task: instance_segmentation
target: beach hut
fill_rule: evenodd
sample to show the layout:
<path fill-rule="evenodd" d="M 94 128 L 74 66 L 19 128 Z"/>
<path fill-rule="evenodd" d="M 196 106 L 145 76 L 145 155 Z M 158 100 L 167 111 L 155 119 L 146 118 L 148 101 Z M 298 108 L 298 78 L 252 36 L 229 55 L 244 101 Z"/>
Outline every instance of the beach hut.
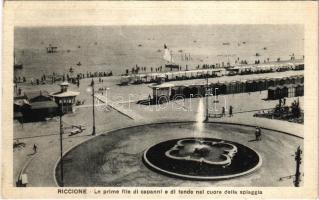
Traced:
<path fill-rule="evenodd" d="M 293 78 L 293 84 L 298 84 L 299 82 L 299 78 L 300 77 L 296 76 L 291 77 Z"/>
<path fill-rule="evenodd" d="M 198 95 L 205 96 L 206 92 L 206 86 L 204 85 L 198 85 L 198 91 L 199 89 Z M 210 88 L 211 93 L 214 94 L 214 90 L 212 89 L 212 85 L 211 83 L 208 87 L 209 90 Z"/>
<path fill-rule="evenodd" d="M 166 75 L 164 74 L 160 74 L 155 78 L 157 79 L 155 79 L 158 84 L 160 84 L 164 83 L 166 79 Z"/>
<path fill-rule="evenodd" d="M 304 96 L 304 85 L 303 84 L 299 84 L 297 85 L 296 86 L 296 93 L 295 91 L 296 95 L 297 96 Z"/>
<path fill-rule="evenodd" d="M 287 77 L 286 83 L 289 84 L 293 84 L 293 78 L 291 77 Z"/>
<path fill-rule="evenodd" d="M 190 86 L 190 91 L 191 97 L 195 97 L 199 95 L 199 90 L 198 86 L 194 85 L 192 86 Z"/>
<path fill-rule="evenodd" d="M 131 80 L 131 76 L 121 76 L 120 82 L 119 85 L 128 85 L 129 84 Z"/>
<path fill-rule="evenodd" d="M 168 72 L 171 74 L 171 78 L 172 80 L 176 80 L 176 73 Z"/>
<path fill-rule="evenodd" d="M 220 69 L 217 71 L 216 69 L 215 75 L 218 77 L 225 76 L 226 74 L 226 70 L 224 69 Z"/>
<path fill-rule="evenodd" d="M 288 97 L 288 92 L 289 88 L 288 90 L 288 85 L 283 85 L 281 90 L 281 94 L 282 98 L 287 97 Z"/>
<path fill-rule="evenodd" d="M 276 91 L 275 93 L 276 99 L 285 98 L 283 97 L 288 97 L 288 90 L 287 86 L 283 85 L 280 85 L 276 87 Z"/>
<path fill-rule="evenodd" d="M 148 78 L 147 74 L 140 74 L 140 81 L 143 83 L 147 82 Z"/>
<path fill-rule="evenodd" d="M 233 81 L 227 84 L 227 94 L 233 94 L 238 93 L 238 89 L 237 82 L 235 81 Z"/>
<path fill-rule="evenodd" d="M 295 77 L 295 84 L 299 84 L 303 83 L 303 76 L 298 75 L 296 76 Z"/>
<path fill-rule="evenodd" d="M 233 94 L 234 93 L 233 90 L 233 86 L 232 82 L 227 82 L 226 85 L 226 94 Z"/>
<path fill-rule="evenodd" d="M 288 89 L 288 98 L 293 97 L 297 96 L 296 95 L 296 85 L 292 84 L 288 84 L 290 85 L 287 85 Z"/>
<path fill-rule="evenodd" d="M 266 89 L 265 82 L 265 80 L 264 79 L 260 79 L 256 81 L 257 86 L 256 90 L 257 88 L 257 91 L 261 91 Z"/>
<path fill-rule="evenodd" d="M 174 88 L 175 92 L 175 96 L 183 96 L 182 90 L 183 92 L 182 88 L 183 90 L 183 86 L 175 86 Z"/>
<path fill-rule="evenodd" d="M 182 92 L 185 97 L 185 98 L 189 98 L 191 95 L 191 91 L 190 87 L 186 86 L 183 88 L 183 92 Z"/>
<path fill-rule="evenodd" d="M 233 81 L 234 87 L 234 93 L 241 93 L 242 92 L 241 87 L 242 83 L 239 81 L 235 81 L 234 83 Z"/>
<path fill-rule="evenodd" d="M 296 64 L 294 68 L 294 70 L 304 70 L 304 64 Z"/>
<path fill-rule="evenodd" d="M 246 80 L 242 80 L 241 82 L 240 80 L 240 90 L 242 93 L 246 92 L 246 87 L 247 81 Z"/>
<path fill-rule="evenodd" d="M 274 87 L 275 85 L 275 79 L 273 78 L 271 78 L 267 80 L 267 86 L 270 87 Z"/>
<path fill-rule="evenodd" d="M 253 92 L 257 91 L 257 81 L 255 80 L 251 80 L 247 81 L 247 86 L 248 92 Z"/>
<path fill-rule="evenodd" d="M 213 92 L 215 95 L 226 94 L 226 84 L 223 82 L 218 82 L 214 84 L 213 89 L 214 92 Z"/>
<path fill-rule="evenodd" d="M 171 88 L 175 87 L 174 86 L 173 84 L 165 83 L 158 85 L 154 85 L 150 86 L 153 90 L 153 98 L 156 103 L 163 103 L 169 101 L 171 97 Z"/>
<path fill-rule="evenodd" d="M 272 86 L 276 86 L 279 85 L 279 79 L 277 78 L 273 78 L 274 85 Z"/>
<path fill-rule="evenodd" d="M 220 88 L 219 83 L 212 83 L 210 86 L 211 90 L 213 91 L 213 95 L 219 95 L 220 93 L 219 88 L 219 86 Z"/>
<path fill-rule="evenodd" d="M 252 80 L 248 80 L 246 83 L 246 91 L 248 92 L 252 92 L 253 90 L 252 91 L 253 87 L 253 81 Z"/>
<path fill-rule="evenodd" d="M 253 80 L 252 84 L 252 88 L 253 92 L 258 91 L 259 91 L 258 88 L 258 80 Z"/>
<path fill-rule="evenodd" d="M 219 91 L 220 89 L 220 94 L 227 94 L 227 83 L 225 82 L 220 82 L 220 86 Z"/>
<path fill-rule="evenodd" d="M 268 86 L 270 78 L 266 78 L 262 80 L 266 81 L 264 82 L 265 88 L 265 90 L 267 90 L 269 86 L 269 84 Z"/>
<path fill-rule="evenodd" d="M 140 76 L 139 75 L 135 75 L 133 76 L 132 77 L 132 84 L 140 84 L 141 83 Z"/>
<path fill-rule="evenodd" d="M 284 85 L 285 83 L 285 78 L 279 78 L 278 83 L 280 85 Z"/>
<path fill-rule="evenodd" d="M 276 87 L 269 87 L 268 90 L 268 95 L 267 99 L 272 100 L 276 99 L 276 93 L 275 95 L 276 89 Z"/>
<path fill-rule="evenodd" d="M 274 97 L 274 99 L 278 99 L 282 98 L 282 86 L 277 86 L 275 90 Z"/>

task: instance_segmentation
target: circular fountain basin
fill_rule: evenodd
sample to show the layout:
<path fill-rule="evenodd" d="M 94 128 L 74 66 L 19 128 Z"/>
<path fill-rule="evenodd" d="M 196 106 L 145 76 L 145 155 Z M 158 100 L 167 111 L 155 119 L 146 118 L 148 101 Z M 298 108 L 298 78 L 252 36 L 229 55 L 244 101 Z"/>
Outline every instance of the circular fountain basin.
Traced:
<path fill-rule="evenodd" d="M 196 133 L 195 137 L 207 138 L 208 142 L 222 140 L 237 147 L 237 152 L 233 158 L 232 163 L 237 159 L 245 163 L 238 162 L 238 165 L 243 165 L 247 167 L 234 167 L 234 172 L 228 171 L 228 175 L 224 174 L 217 174 L 211 175 L 200 174 L 191 180 L 185 180 L 185 177 L 175 178 L 178 176 L 158 171 L 155 167 L 162 169 L 159 164 L 153 168 L 150 164 L 156 164 L 157 160 L 164 162 L 162 158 L 167 159 L 172 159 L 165 156 L 166 151 L 176 145 L 177 141 L 187 138 L 194 138 L 194 130 L 197 123 L 187 122 L 182 123 L 172 123 L 150 124 L 111 131 L 88 140 L 74 147 L 65 153 L 63 158 L 64 174 L 64 186 L 73 187 L 115 187 L 119 186 L 126 187 L 158 187 L 162 186 L 171 187 L 225 187 L 236 186 L 246 187 L 293 186 L 292 182 L 284 181 L 278 181 L 279 177 L 287 176 L 287 172 L 295 170 L 295 162 L 294 157 L 290 159 L 286 156 L 294 153 L 297 147 L 303 144 L 303 139 L 275 131 L 267 130 L 263 130 L 263 139 L 260 141 L 254 141 L 255 137 L 255 127 L 251 127 L 227 124 L 209 123 L 203 124 L 203 131 L 200 136 Z M 215 143 L 212 148 L 209 143 L 198 140 L 195 142 L 188 141 L 191 145 L 185 149 L 189 151 L 197 151 L 195 156 L 208 157 L 213 162 L 219 162 L 225 160 L 222 156 L 217 156 L 221 153 L 210 154 L 211 148 L 217 152 L 224 152 L 223 148 L 231 151 L 232 147 L 223 145 L 221 149 L 217 148 Z M 148 158 L 150 165 L 143 158 L 148 148 L 150 153 L 157 143 L 163 146 L 162 154 L 155 154 L 155 152 Z M 261 163 L 261 159 L 254 163 L 251 158 L 247 158 L 248 154 L 243 153 L 244 159 L 237 157 L 243 155 L 239 152 L 247 152 L 252 150 L 259 154 L 262 159 L 262 164 L 260 168 L 256 170 Z M 56 181 L 60 186 L 60 163 L 57 163 L 55 172 Z M 200 169 L 200 163 L 188 161 L 194 166 L 194 169 Z M 210 181 L 222 176 L 225 179 L 218 181 Z M 212 166 L 203 162 L 201 166 Z M 207 176 L 211 179 L 202 179 Z M 212 169 L 207 171 L 214 173 Z M 180 171 L 175 174 L 183 174 Z M 165 141 L 171 141 L 166 143 L 161 143 Z"/>
<path fill-rule="evenodd" d="M 143 160 L 146 166 L 155 171 L 165 175 L 188 179 L 205 180 L 226 179 L 241 176 L 252 172 L 262 165 L 262 160 L 259 154 L 251 148 L 235 142 L 213 138 L 182 138 L 180 139 L 176 139 L 164 141 L 156 144 L 147 149 L 144 153 Z"/>

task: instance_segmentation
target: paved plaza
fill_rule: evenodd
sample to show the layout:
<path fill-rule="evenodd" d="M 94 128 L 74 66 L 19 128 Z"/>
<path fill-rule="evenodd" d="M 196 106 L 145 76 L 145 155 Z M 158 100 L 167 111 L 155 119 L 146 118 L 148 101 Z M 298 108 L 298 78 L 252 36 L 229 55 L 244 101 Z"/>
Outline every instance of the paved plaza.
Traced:
<path fill-rule="evenodd" d="M 145 84 L 139 85 L 119 86 L 119 76 L 104 78 L 103 83 L 96 83 L 95 88 L 109 88 L 106 98 L 116 106 L 109 104 L 98 104 L 95 109 L 96 113 L 96 128 L 97 136 L 92 136 L 92 97 L 89 89 L 90 79 L 82 79 L 79 88 L 72 84 L 70 89 L 81 92 L 77 99 L 85 100 L 84 104 L 76 107 L 75 112 L 62 117 L 65 129 L 63 137 L 63 146 L 64 152 L 88 140 L 97 141 L 100 135 L 105 135 L 107 139 L 109 131 L 132 126 L 155 123 L 173 122 L 196 121 L 197 108 L 200 98 L 186 99 L 159 105 L 144 105 L 136 104 L 137 100 L 146 99 L 153 91 Z M 258 173 L 254 175 L 216 183 L 204 182 L 200 185 L 227 185 L 250 186 L 255 182 L 259 186 L 292 186 L 292 181 L 278 181 L 280 176 L 291 175 L 295 167 L 291 156 L 299 145 L 303 145 L 303 125 L 284 121 L 252 117 L 257 110 L 273 108 L 279 101 L 264 101 L 268 94 L 264 91 L 258 92 L 218 96 L 219 102 L 213 103 L 214 97 L 209 97 L 209 104 L 212 112 L 220 113 L 222 106 L 234 106 L 234 116 L 210 119 L 209 122 L 216 122 L 242 124 L 270 129 L 271 130 L 263 130 L 265 137 L 261 143 L 248 143 L 249 138 L 253 137 L 254 129 L 242 126 L 236 127 L 228 131 L 229 125 L 218 125 L 217 135 L 236 142 L 238 141 L 258 149 L 266 160 Z M 25 123 L 22 125 L 15 120 L 14 125 L 14 133 L 13 138 L 25 143 L 25 147 L 14 149 L 13 158 L 13 185 L 21 173 L 28 174 L 29 186 L 57 186 L 55 179 L 55 168 L 60 156 L 59 141 L 59 118 L 54 118 L 44 122 Z M 145 140 L 146 132 L 127 134 L 116 136 L 114 131 L 106 142 L 114 141 L 117 146 L 114 151 L 124 149 L 129 152 L 135 146 L 140 148 L 132 162 L 136 164 L 131 170 L 136 169 L 148 174 L 150 179 L 157 177 L 150 184 L 156 186 L 196 186 L 198 182 L 187 181 L 183 182 L 173 178 L 166 182 L 161 175 L 157 175 L 145 168 L 141 167 L 139 155 L 143 149 L 147 147 L 148 143 L 170 138 L 174 138 L 191 134 L 190 125 L 184 125 L 189 132 L 179 131 L 175 125 L 166 132 L 155 128 L 148 130 L 147 136 L 153 138 Z M 140 173 L 123 178 L 125 174 L 132 174 L 128 171 L 119 176 L 108 173 L 103 182 L 81 181 L 86 185 L 101 185 L 140 186 L 151 180 L 146 177 L 142 178 Z M 280 162 L 287 158 L 286 166 L 281 169 L 271 179 L 260 180 L 260 176 L 266 176 L 272 173 L 273 162 Z M 47 85 L 33 86 L 27 85 L 19 85 L 24 90 L 46 90 L 50 92 L 58 89 L 59 85 Z M 82 125 L 87 128 L 81 133 L 71 136 L 67 128 L 73 125 Z M 278 150 L 281 154 L 269 162 L 270 156 L 264 155 L 266 151 L 270 154 L 275 154 Z M 215 133 L 215 125 L 208 125 L 205 131 Z M 73 164 L 74 159 L 65 159 L 66 165 Z M 34 155 L 32 147 L 35 143 L 39 150 Z M 70 181 L 71 172 L 66 169 L 65 175 Z M 288 105 L 297 98 L 287 98 Z M 299 97 L 301 108 L 303 105 L 303 97 Z M 130 145 L 131 141 L 142 145 Z M 86 150 L 92 151 L 94 146 Z M 68 182 L 73 186 L 76 182 Z M 124 139 L 134 137 L 136 139 Z M 281 132 L 289 133 L 290 135 Z"/>

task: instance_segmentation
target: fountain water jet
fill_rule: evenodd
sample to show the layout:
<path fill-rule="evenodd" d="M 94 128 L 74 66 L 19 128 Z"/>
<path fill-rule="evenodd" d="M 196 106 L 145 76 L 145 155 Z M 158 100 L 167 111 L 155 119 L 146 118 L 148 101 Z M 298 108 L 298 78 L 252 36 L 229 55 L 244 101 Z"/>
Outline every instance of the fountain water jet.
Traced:
<path fill-rule="evenodd" d="M 203 136 L 204 122 L 205 118 L 204 107 L 204 103 L 202 98 L 199 99 L 199 100 L 197 112 L 196 117 L 196 121 L 194 133 L 194 137 L 197 138 L 201 138 Z"/>

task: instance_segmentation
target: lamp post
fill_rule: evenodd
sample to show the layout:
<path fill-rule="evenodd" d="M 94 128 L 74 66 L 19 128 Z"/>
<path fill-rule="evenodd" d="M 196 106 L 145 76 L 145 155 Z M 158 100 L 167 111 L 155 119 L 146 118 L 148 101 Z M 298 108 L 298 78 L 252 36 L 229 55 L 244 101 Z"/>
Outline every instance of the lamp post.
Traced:
<path fill-rule="evenodd" d="M 94 82 L 93 77 L 91 82 L 92 92 L 92 101 L 93 105 L 92 109 L 93 119 L 93 128 L 92 135 L 94 136 L 96 134 L 95 125 L 95 109 L 94 94 Z"/>
<path fill-rule="evenodd" d="M 61 103 L 60 108 L 60 175 L 61 187 L 64 187 L 64 179 L 63 162 L 63 126 L 62 122 L 63 110 L 63 99 L 60 99 Z"/>
<path fill-rule="evenodd" d="M 302 151 L 300 147 L 300 145 L 297 149 L 297 151 L 295 153 L 296 169 L 296 171 L 294 175 L 292 175 L 281 177 L 280 176 L 279 181 L 281 181 L 285 179 L 289 179 L 294 178 L 293 183 L 295 187 L 299 187 L 300 185 L 301 180 L 300 175 L 301 177 L 300 167 L 302 158 L 301 157 Z"/>
<path fill-rule="evenodd" d="M 295 178 L 294 185 L 295 187 L 299 187 L 301 181 L 300 178 L 301 172 L 300 174 L 300 169 L 301 159 L 302 161 L 301 157 L 302 151 L 300 147 L 300 145 L 297 149 L 297 151 L 295 153 L 296 169 Z"/>

